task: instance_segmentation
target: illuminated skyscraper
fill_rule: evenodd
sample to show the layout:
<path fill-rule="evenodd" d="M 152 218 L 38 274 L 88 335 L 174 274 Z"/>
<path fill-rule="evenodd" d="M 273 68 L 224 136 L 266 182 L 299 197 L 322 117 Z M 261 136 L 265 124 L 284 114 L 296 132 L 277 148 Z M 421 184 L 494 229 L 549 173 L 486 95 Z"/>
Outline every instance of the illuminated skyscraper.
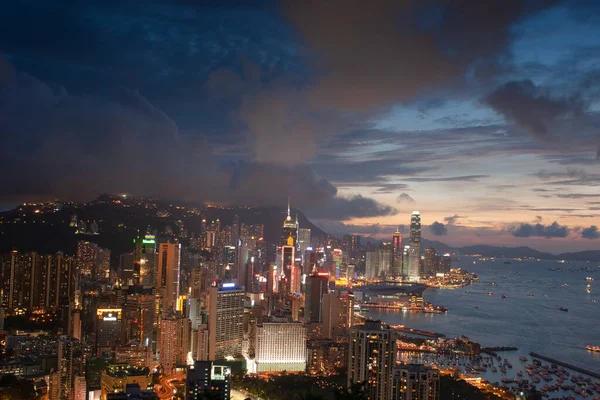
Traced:
<path fill-rule="evenodd" d="M 97 357 L 110 355 L 112 349 L 120 342 L 122 326 L 122 308 L 99 308 L 96 312 L 96 353 Z"/>
<path fill-rule="evenodd" d="M 154 322 L 155 322 L 155 296 L 150 293 L 133 293 L 127 295 L 125 299 L 124 314 L 124 319 L 125 337 L 127 341 L 133 341 L 148 346 L 152 346 Z"/>
<path fill-rule="evenodd" d="M 288 238 L 291 236 L 293 239 L 294 246 L 298 246 L 298 223 L 297 219 L 293 219 L 291 216 L 291 212 L 289 198 L 288 201 L 287 216 L 283 223 L 281 237 L 280 242 L 280 246 L 284 246 L 288 245 Z"/>
<path fill-rule="evenodd" d="M 374 278 L 382 276 L 388 276 L 390 273 L 390 267 L 392 259 L 392 250 L 382 248 L 371 252 L 366 252 L 366 272 L 365 274 L 367 278 Z"/>
<path fill-rule="evenodd" d="M 57 380 L 58 385 L 57 396 L 57 400 L 70 400 L 73 393 L 73 379 L 74 375 L 73 366 L 73 355 L 75 340 L 66 336 L 61 336 L 58 342 L 58 357 Z"/>
<path fill-rule="evenodd" d="M 395 365 L 395 331 L 377 321 L 366 320 L 364 325 L 356 326 L 351 329 L 348 362 L 348 388 L 353 383 L 360 383 L 365 382 L 365 389 L 370 400 L 389 400 L 391 392 L 390 381 L 392 369 Z"/>
<path fill-rule="evenodd" d="M 407 364 L 393 368 L 391 382 L 391 400 L 438 400 L 440 395 L 440 374 L 438 369 L 418 364 Z"/>
<path fill-rule="evenodd" d="M 182 366 L 186 365 L 188 352 L 190 351 L 191 322 L 189 318 L 185 318 L 178 313 L 170 313 L 161 321 L 160 334 L 160 361 L 166 374 L 170 374 L 176 366 Z"/>
<path fill-rule="evenodd" d="M 229 366 L 224 366 L 214 365 L 212 361 L 196 361 L 194 364 L 188 367 L 186 377 L 186 391 L 185 400 L 192 400 L 212 399 L 217 400 L 228 400 L 231 398 L 230 391 L 231 382 L 230 377 L 231 372 Z"/>
<path fill-rule="evenodd" d="M 289 292 L 292 292 L 292 287 L 291 287 L 293 271 L 295 263 L 295 253 L 296 247 L 294 238 L 290 235 L 288 239 L 286 244 L 280 247 L 280 256 L 278 264 L 283 269 L 283 273 L 287 282 L 287 285 Z"/>
<path fill-rule="evenodd" d="M 393 277 L 397 277 L 402 276 L 403 247 L 402 246 L 402 236 L 398 229 L 393 235 L 393 240 L 392 263 L 391 274 Z"/>
<path fill-rule="evenodd" d="M 209 288 L 209 318 L 208 322 L 209 334 L 209 360 L 216 360 L 225 359 L 225 357 L 235 357 L 240 356 L 242 351 L 244 308 L 245 292 L 243 288 L 236 288 L 234 284 L 226 283 L 221 288 L 213 287 Z"/>
<path fill-rule="evenodd" d="M 298 230 L 298 244 L 297 249 L 298 247 L 300 257 L 302 257 L 302 265 L 306 267 L 305 258 L 304 260 L 306 250 L 311 246 L 311 229 L 302 228 Z"/>
<path fill-rule="evenodd" d="M 411 216 L 410 235 L 410 240 L 409 265 L 408 272 L 410 281 L 418 281 L 420 278 L 420 265 L 421 243 L 421 216 L 418 211 L 414 211 Z"/>
<path fill-rule="evenodd" d="M 157 290 L 160 295 L 162 303 L 161 313 L 165 314 L 171 310 L 177 311 L 177 302 L 179 295 L 180 256 L 181 248 L 181 244 L 168 242 L 166 243 L 160 243 L 158 247 L 158 259 Z"/>
<path fill-rule="evenodd" d="M 426 275 L 434 275 L 439 269 L 439 264 L 440 259 L 437 253 L 435 248 L 431 247 L 424 250 L 423 273 Z"/>
<path fill-rule="evenodd" d="M 147 288 L 155 287 L 156 281 L 156 240 L 154 235 L 146 234 L 145 236 L 141 236 L 136 239 L 135 256 L 134 279 Z"/>

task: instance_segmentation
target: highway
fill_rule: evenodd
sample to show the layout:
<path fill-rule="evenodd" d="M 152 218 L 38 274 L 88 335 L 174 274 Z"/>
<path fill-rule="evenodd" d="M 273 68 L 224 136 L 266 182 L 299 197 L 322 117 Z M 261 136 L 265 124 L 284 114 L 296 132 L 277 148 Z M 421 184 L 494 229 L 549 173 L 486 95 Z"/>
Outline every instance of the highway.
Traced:
<path fill-rule="evenodd" d="M 155 391 L 160 399 L 172 399 L 175 393 L 175 388 L 172 383 L 174 381 L 185 381 L 186 377 L 186 374 L 178 374 L 176 375 L 166 376 L 160 379 L 160 385 L 155 385 Z"/>

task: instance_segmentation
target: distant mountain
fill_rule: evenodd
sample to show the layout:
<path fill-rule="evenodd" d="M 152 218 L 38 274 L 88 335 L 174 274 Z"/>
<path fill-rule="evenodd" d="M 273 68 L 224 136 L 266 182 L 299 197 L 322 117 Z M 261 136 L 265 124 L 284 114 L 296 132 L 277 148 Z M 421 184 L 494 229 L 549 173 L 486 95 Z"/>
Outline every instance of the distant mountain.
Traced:
<path fill-rule="evenodd" d="M 524 257 L 547 259 L 556 259 L 556 255 L 536 250 L 529 247 L 522 246 L 520 247 L 503 247 L 484 245 L 471 245 L 455 249 L 462 254 L 480 254 L 487 257 L 503 257 L 507 258 Z"/>
<path fill-rule="evenodd" d="M 572 252 L 566 253 L 562 253 L 556 256 L 556 259 L 570 261 L 587 261 L 600 262 L 600 250 L 590 250 L 588 251 Z"/>
<path fill-rule="evenodd" d="M 209 221 L 220 219 L 223 226 L 232 224 L 234 216 L 238 215 L 242 224 L 264 224 L 264 236 L 268 243 L 278 243 L 283 222 L 288 210 L 278 207 L 183 207 L 174 203 L 170 204 L 154 199 L 122 198 L 110 195 L 102 195 L 97 199 L 88 203 L 59 203 L 43 206 L 20 206 L 13 210 L 0 213 L 0 252 L 5 252 L 15 249 L 23 251 L 36 251 L 43 254 L 48 254 L 62 251 L 66 254 L 75 254 L 77 242 L 83 240 L 93 241 L 102 247 L 110 249 L 114 256 L 133 250 L 133 240 L 139 232 L 145 232 L 148 227 L 163 233 L 168 225 L 177 232 L 181 226 L 189 232 L 199 233 L 202 219 Z M 75 234 L 75 228 L 69 226 L 69 222 L 75 214 L 78 221 L 85 221 L 88 225 L 95 220 L 100 228 L 100 235 Z M 298 216 L 299 227 L 311 229 L 311 236 L 324 238 L 328 235 L 310 222 L 300 210 L 292 209 L 292 216 Z"/>

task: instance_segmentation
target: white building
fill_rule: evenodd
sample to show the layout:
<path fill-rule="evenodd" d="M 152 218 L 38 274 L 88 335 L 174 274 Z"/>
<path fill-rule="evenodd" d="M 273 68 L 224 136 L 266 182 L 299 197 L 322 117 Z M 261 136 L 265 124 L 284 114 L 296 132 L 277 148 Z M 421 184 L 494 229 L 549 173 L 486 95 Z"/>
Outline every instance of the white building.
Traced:
<path fill-rule="evenodd" d="M 438 369 L 418 364 L 406 364 L 394 368 L 392 372 L 391 393 L 390 400 L 438 400 L 440 393 L 440 374 Z"/>
<path fill-rule="evenodd" d="M 255 338 L 255 360 L 257 373 L 265 372 L 298 371 L 304 371 L 306 367 L 306 327 L 301 323 L 276 323 L 266 322 L 257 326 Z"/>
<path fill-rule="evenodd" d="M 229 284 L 225 283 L 222 288 L 212 287 L 209 290 L 209 314 L 208 323 L 209 335 L 208 360 L 220 360 L 230 357 L 239 357 L 242 353 L 243 328 L 245 292 L 242 288 L 238 288 L 233 284 Z"/>

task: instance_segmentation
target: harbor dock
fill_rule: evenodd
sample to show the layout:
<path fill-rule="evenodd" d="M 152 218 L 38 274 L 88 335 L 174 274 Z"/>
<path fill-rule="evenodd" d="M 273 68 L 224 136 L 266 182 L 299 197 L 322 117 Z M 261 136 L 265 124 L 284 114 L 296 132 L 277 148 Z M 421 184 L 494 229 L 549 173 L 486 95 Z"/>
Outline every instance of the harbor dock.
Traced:
<path fill-rule="evenodd" d="M 550 358 L 534 352 L 530 352 L 529 355 L 555 364 L 560 365 L 566 368 L 600 379 L 600 373 L 593 372 L 576 366 L 571 365 L 555 359 Z"/>

